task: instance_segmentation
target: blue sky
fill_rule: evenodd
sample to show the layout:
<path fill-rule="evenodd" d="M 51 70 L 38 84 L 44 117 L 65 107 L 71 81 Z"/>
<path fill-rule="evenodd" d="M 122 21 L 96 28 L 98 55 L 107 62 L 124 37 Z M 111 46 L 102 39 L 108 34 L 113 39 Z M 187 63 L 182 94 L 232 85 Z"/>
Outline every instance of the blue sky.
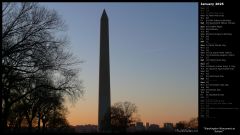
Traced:
<path fill-rule="evenodd" d="M 70 48 L 74 55 L 85 62 L 80 65 L 81 70 L 79 78 L 83 80 L 83 85 L 86 91 L 85 96 L 74 105 L 69 105 L 69 120 L 71 124 L 97 124 L 99 61 L 100 29 L 100 19 L 103 9 L 106 10 L 109 20 L 110 65 L 111 85 L 111 96 L 112 104 L 119 101 L 129 101 L 136 104 L 142 121 L 159 124 L 166 122 L 175 122 L 181 120 L 186 120 L 197 116 L 198 92 L 197 82 L 198 66 L 198 3 L 192 3 L 134 3 L 63 3 L 40 3 L 51 9 L 55 9 L 59 14 L 68 26 L 67 34 L 70 41 Z"/>

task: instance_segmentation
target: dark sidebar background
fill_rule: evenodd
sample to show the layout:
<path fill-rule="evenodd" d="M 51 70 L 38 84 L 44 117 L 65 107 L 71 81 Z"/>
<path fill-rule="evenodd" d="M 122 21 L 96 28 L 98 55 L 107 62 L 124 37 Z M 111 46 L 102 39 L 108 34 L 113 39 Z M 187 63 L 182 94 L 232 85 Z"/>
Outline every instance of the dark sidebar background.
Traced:
<path fill-rule="evenodd" d="M 240 53 L 239 46 L 239 42 L 240 38 L 238 34 L 239 26 L 237 19 L 237 13 L 239 13 L 239 6 L 237 9 L 237 4 L 232 1 L 212 0 L 200 0 L 199 5 L 199 74 L 198 78 L 199 82 L 199 101 L 199 133 L 240 133 L 240 119 L 239 90 L 240 82 L 239 57 Z"/>

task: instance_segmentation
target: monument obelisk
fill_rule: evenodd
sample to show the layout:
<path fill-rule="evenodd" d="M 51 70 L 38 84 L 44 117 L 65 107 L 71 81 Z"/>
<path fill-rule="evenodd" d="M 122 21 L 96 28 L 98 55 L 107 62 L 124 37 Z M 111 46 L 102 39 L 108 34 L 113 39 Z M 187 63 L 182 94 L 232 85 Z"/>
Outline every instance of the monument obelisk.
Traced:
<path fill-rule="evenodd" d="M 104 10 L 101 17 L 100 28 L 100 54 L 99 73 L 99 97 L 98 124 L 98 128 L 99 132 L 108 132 L 111 130 L 110 126 L 111 128 L 110 112 L 110 107 L 111 103 L 110 98 L 110 73 L 109 54 L 109 36 L 108 21 L 108 17 L 106 13 L 105 8 Z"/>

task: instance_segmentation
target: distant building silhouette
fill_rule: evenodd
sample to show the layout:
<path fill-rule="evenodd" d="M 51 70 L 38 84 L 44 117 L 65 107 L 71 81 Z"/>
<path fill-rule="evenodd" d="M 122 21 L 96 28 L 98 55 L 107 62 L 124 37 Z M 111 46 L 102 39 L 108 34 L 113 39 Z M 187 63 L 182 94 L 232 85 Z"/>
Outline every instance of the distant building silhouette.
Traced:
<path fill-rule="evenodd" d="M 167 131 L 173 131 L 174 130 L 173 123 L 164 123 L 164 130 Z"/>
<path fill-rule="evenodd" d="M 150 128 L 149 127 L 149 122 L 146 122 L 146 129 Z"/>
<path fill-rule="evenodd" d="M 144 124 L 143 126 L 143 122 L 136 122 L 136 131 L 139 132 L 146 130 L 145 129 Z"/>
<path fill-rule="evenodd" d="M 109 55 L 109 36 L 108 21 L 108 17 L 106 13 L 105 8 L 104 10 L 101 17 L 100 28 L 100 56 L 99 75 L 99 97 L 98 124 L 98 131 L 101 132 L 107 132 L 111 131 L 110 108 L 111 103 L 110 100 L 110 74 Z"/>
<path fill-rule="evenodd" d="M 159 125 L 155 124 L 150 124 L 149 129 L 148 127 L 148 131 L 156 132 L 160 130 L 160 129 Z"/>
<path fill-rule="evenodd" d="M 173 128 L 173 123 L 164 123 L 164 128 L 171 129 Z"/>

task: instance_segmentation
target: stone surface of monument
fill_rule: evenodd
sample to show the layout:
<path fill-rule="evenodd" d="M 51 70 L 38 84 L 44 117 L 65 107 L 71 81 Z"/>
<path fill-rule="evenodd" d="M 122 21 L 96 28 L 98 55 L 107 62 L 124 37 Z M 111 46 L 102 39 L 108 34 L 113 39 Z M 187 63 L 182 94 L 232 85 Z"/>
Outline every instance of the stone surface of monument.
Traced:
<path fill-rule="evenodd" d="M 98 124 L 98 128 L 99 132 L 110 132 L 111 130 L 110 110 L 111 103 L 110 94 L 110 72 L 109 53 L 109 34 L 108 21 L 108 17 L 106 13 L 105 8 L 104 10 L 101 17 L 100 28 L 100 54 L 99 73 L 99 97 Z"/>

